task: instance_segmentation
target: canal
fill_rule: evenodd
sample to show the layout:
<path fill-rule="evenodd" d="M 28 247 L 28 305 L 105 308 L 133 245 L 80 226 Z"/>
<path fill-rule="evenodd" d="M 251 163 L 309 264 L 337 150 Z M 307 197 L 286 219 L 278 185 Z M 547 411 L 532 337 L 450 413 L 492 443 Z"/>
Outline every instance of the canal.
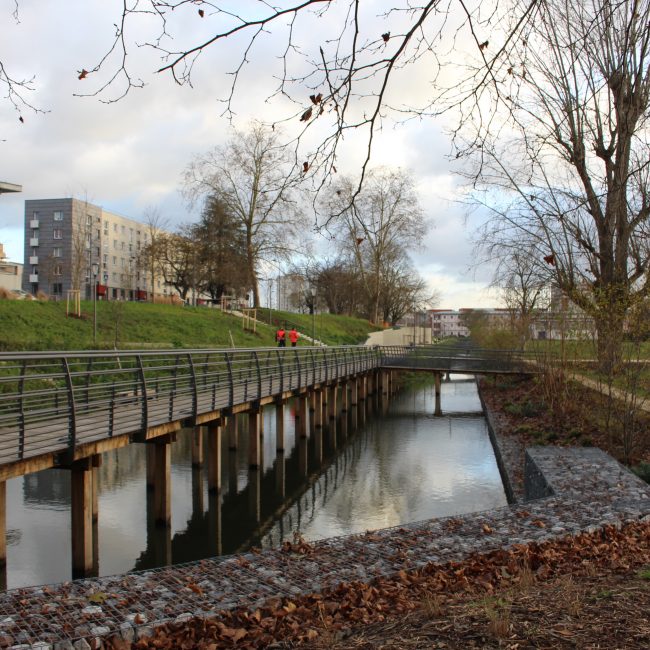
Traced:
<path fill-rule="evenodd" d="M 398 393 L 387 406 L 371 403 L 303 439 L 295 439 L 292 406 L 286 408 L 285 453 L 276 455 L 273 407 L 265 408 L 262 470 L 249 470 L 245 418 L 241 418 L 238 450 L 230 450 L 227 437 L 223 435 L 221 495 L 208 494 L 206 470 L 192 466 L 192 431 L 181 431 L 172 447 L 172 529 L 157 528 L 148 516 L 145 445 L 131 445 L 104 455 L 102 466 L 98 470 L 99 513 L 95 573 L 106 575 L 184 562 L 278 544 L 298 531 L 308 540 L 355 533 L 429 518 L 485 510 L 507 503 L 474 382 L 459 375 L 442 384 L 443 417 L 434 417 L 433 387 L 412 388 Z M 70 522 L 70 476 L 65 470 L 49 470 L 10 480 L 7 484 L 7 588 L 64 581 L 71 579 Z"/>

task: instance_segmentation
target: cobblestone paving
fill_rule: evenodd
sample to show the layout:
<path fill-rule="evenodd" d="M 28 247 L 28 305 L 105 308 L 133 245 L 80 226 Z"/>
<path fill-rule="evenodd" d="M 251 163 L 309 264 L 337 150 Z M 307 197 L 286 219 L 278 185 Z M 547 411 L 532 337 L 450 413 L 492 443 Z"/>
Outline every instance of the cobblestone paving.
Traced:
<path fill-rule="evenodd" d="M 462 560 L 471 554 L 598 529 L 604 525 L 650 519 L 650 487 L 599 449 L 538 447 L 526 450 L 527 491 L 550 491 L 551 496 L 493 510 L 463 516 L 429 520 L 353 536 L 323 540 L 308 547 L 305 553 L 286 552 L 280 549 L 209 560 L 152 571 L 62 583 L 57 585 L 10 590 L 0 596 L 0 647 L 19 649 L 85 650 L 102 647 L 102 637 L 118 633 L 127 641 L 150 635 L 154 627 L 169 620 L 180 621 L 196 616 L 209 616 L 218 610 L 239 607 L 255 608 L 271 596 L 287 596 L 318 591 L 345 581 L 367 580 L 428 564 Z"/>

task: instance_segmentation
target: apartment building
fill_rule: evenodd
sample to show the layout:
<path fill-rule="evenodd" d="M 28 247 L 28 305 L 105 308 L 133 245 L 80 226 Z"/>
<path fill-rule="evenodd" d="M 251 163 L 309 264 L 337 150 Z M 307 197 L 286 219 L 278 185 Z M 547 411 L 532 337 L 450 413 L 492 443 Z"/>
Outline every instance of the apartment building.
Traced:
<path fill-rule="evenodd" d="M 151 276 L 138 267 L 139 252 L 149 243 L 149 226 L 105 210 L 101 207 L 75 198 L 25 200 L 25 252 L 22 288 L 33 294 L 41 291 L 56 299 L 65 297 L 68 290 L 77 289 L 86 300 L 92 298 L 92 285 L 97 283 L 97 299 L 118 300 L 148 300 L 152 295 L 165 295 L 172 292 L 160 278 L 155 278 L 152 287 Z"/>
<path fill-rule="evenodd" d="M 462 319 L 464 311 L 439 309 L 432 309 L 427 311 L 430 314 L 432 334 L 434 338 L 457 337 L 469 337 L 469 330 Z"/>

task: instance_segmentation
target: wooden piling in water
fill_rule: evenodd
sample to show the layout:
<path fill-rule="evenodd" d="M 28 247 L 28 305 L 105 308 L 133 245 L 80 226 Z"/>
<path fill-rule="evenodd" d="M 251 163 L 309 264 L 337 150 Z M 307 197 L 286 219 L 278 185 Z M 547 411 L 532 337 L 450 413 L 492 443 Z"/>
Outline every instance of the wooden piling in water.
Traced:
<path fill-rule="evenodd" d="M 222 424 L 219 419 L 209 423 L 208 428 L 208 491 L 218 493 L 221 489 L 221 444 Z"/>
<path fill-rule="evenodd" d="M 261 459 L 261 454 L 260 449 L 261 445 L 260 434 L 260 410 L 256 408 L 252 408 L 248 413 L 249 443 L 249 468 L 256 468 L 260 467 Z"/>
<path fill-rule="evenodd" d="M 204 461 L 203 440 L 203 426 L 196 426 L 192 432 L 192 463 L 193 467 L 198 467 L 202 466 Z"/>
<path fill-rule="evenodd" d="M 285 450 L 285 401 L 280 399 L 275 402 L 275 406 L 276 451 L 280 452 Z"/>
<path fill-rule="evenodd" d="M 75 462 L 70 466 L 71 476 L 71 531 L 72 565 L 73 577 L 81 577 L 89 575 L 93 566 L 92 511 L 93 469 L 90 457 Z"/>

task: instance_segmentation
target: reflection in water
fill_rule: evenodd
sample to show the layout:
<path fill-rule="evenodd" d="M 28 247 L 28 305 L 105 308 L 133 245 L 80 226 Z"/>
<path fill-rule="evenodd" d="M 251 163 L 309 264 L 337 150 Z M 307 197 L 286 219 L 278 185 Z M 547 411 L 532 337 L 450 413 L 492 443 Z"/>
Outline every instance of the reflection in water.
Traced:
<path fill-rule="evenodd" d="M 238 552 L 254 546 L 274 546 L 298 530 L 309 540 L 396 525 L 425 518 L 475 511 L 505 504 L 505 498 L 492 452 L 474 382 L 453 381 L 443 383 L 442 410 L 453 415 L 435 418 L 433 388 L 408 391 L 394 398 L 387 410 L 369 400 L 336 420 L 328 419 L 324 428 L 314 428 L 312 415 L 307 439 L 295 435 L 296 404 L 288 404 L 284 416 L 284 453 L 276 452 L 276 419 L 273 407 L 265 410 L 260 470 L 248 470 L 248 418 L 242 414 L 237 421 L 237 450 L 231 430 L 222 436 L 222 493 L 207 493 L 207 468 L 192 467 L 192 431 L 181 432 L 172 447 L 172 525 L 167 529 L 156 526 L 151 517 L 151 491 L 146 489 L 146 446 L 136 444 L 104 455 L 99 477 L 99 505 L 97 569 L 101 576 Z M 71 578 L 69 473 L 64 470 L 50 470 L 7 482 L 8 525 L 13 533 L 8 537 L 8 587 L 59 581 Z"/>

